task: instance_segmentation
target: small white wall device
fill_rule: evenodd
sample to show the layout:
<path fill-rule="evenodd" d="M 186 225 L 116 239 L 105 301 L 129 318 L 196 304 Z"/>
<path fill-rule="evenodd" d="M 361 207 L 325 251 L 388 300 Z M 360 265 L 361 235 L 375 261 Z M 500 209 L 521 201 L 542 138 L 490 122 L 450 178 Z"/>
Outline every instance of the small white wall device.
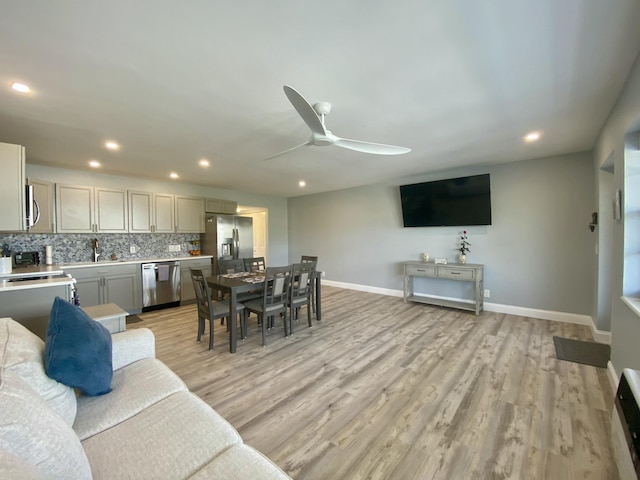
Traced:
<path fill-rule="evenodd" d="M 435 264 L 447 264 L 447 259 L 443 258 L 435 258 L 434 260 Z"/>

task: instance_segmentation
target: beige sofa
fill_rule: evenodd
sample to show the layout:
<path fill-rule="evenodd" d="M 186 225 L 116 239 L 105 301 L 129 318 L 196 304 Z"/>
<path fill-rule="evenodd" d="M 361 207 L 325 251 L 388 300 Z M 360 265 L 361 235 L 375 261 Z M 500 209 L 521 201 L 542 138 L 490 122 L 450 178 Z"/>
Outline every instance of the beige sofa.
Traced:
<path fill-rule="evenodd" d="M 112 392 L 98 397 L 77 396 L 74 390 L 46 376 L 43 363 L 44 342 L 13 319 L 1 318 L 0 327 L 0 478 L 111 479 L 252 479 L 282 479 L 290 478 L 262 454 L 244 443 L 235 429 L 204 402 L 189 391 L 183 381 L 155 357 L 155 343 L 153 333 L 147 329 L 137 329 L 113 335 L 113 369 Z"/>

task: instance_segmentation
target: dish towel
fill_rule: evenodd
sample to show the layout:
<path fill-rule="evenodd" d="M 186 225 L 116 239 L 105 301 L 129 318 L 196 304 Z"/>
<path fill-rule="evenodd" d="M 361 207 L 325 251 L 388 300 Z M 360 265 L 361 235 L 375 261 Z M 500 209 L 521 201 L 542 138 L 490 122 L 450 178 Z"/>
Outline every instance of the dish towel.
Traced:
<path fill-rule="evenodd" d="M 158 265 L 158 281 L 167 281 L 169 278 L 169 266 L 167 265 Z"/>

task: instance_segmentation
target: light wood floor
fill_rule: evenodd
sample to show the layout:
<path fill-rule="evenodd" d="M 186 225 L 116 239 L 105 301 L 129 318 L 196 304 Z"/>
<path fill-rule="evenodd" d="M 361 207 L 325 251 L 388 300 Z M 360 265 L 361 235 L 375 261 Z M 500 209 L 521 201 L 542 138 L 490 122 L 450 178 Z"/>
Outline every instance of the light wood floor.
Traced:
<path fill-rule="evenodd" d="M 556 360 L 552 335 L 592 340 L 588 327 L 487 312 L 477 317 L 472 313 L 403 302 L 397 298 L 323 286 L 323 320 L 308 329 L 304 314 L 293 336 L 284 339 L 281 321 L 268 335 L 268 346 L 262 348 L 255 317 L 250 317 L 250 337 L 238 345 L 237 354 L 229 354 L 226 328 L 216 324 L 214 352 L 208 351 L 208 337 L 197 345 L 195 306 L 188 306 L 142 314 L 142 321 L 127 328 L 151 327 L 156 336 L 157 354 L 196 393 L 234 425 L 246 442 L 263 452 L 295 479 L 618 479 L 610 444 L 610 417 L 612 397 L 605 369 Z"/>

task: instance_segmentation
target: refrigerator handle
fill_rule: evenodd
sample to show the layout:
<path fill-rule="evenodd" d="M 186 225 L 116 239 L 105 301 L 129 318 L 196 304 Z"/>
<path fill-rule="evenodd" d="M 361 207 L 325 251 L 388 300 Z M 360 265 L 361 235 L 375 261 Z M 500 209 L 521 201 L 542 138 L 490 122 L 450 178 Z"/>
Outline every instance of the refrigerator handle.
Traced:
<path fill-rule="evenodd" d="M 237 228 L 233 228 L 234 244 L 234 250 L 235 250 L 234 254 L 234 258 L 238 259 L 239 257 L 239 232 Z"/>

